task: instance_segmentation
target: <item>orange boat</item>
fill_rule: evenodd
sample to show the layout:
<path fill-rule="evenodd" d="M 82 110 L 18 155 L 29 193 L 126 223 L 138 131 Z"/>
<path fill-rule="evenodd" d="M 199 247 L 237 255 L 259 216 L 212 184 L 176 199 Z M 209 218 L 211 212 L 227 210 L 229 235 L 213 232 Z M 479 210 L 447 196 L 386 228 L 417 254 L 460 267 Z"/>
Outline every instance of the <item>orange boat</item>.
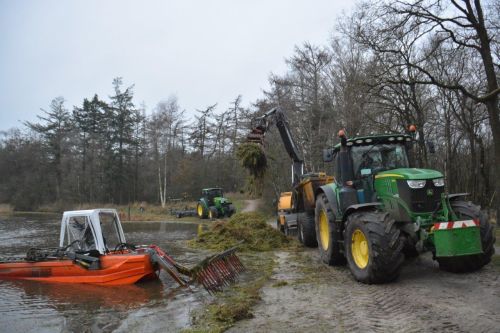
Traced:
<path fill-rule="evenodd" d="M 80 283 L 102 285 L 121 285 L 132 284 L 144 279 L 157 278 L 160 269 L 164 269 L 168 273 L 183 287 L 191 282 L 199 282 L 209 291 L 219 290 L 222 286 L 236 277 L 244 268 L 235 253 L 235 249 L 231 249 L 223 253 L 208 257 L 191 270 L 177 263 L 166 253 L 156 245 L 142 246 L 135 246 L 127 243 L 120 222 L 118 213 L 113 209 L 96 209 L 64 212 L 61 225 L 59 248 L 37 249 L 30 249 L 25 258 L 10 258 L 0 259 L 0 279 L 18 279 L 62 283 Z"/>
<path fill-rule="evenodd" d="M 118 285 L 133 284 L 142 279 L 155 278 L 158 267 L 154 268 L 149 254 L 110 254 L 100 257 L 100 269 L 91 270 L 74 260 L 68 259 L 54 260 L 35 262 L 20 261 L 12 262 L 0 263 L 0 277 L 6 279 L 17 279 L 63 283 L 85 283 L 101 285 Z"/>

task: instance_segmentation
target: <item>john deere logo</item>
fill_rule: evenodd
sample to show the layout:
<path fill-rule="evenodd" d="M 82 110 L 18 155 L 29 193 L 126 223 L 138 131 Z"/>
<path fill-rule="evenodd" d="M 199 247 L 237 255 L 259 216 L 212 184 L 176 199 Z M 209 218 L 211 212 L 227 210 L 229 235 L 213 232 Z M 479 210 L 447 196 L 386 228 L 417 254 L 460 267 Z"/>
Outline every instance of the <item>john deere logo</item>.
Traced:
<path fill-rule="evenodd" d="M 433 196 L 433 189 L 428 189 L 427 192 L 428 197 L 429 196 Z"/>

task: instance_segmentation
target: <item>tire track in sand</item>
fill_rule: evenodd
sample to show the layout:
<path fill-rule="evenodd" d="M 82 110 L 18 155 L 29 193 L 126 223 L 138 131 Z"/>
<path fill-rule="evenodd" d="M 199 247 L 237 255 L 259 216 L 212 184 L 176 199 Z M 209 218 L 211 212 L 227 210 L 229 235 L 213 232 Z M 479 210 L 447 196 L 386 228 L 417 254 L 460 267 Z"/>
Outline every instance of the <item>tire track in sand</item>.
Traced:
<path fill-rule="evenodd" d="M 276 252 L 277 266 L 273 275 L 273 280 L 262 291 L 262 301 L 254 310 L 254 318 L 237 323 L 229 332 L 303 332 L 307 331 L 326 332 L 497 332 L 500 324 L 500 317 L 497 311 L 500 304 L 500 281 L 498 268 L 490 265 L 478 272 L 467 274 L 453 274 L 440 271 L 428 254 L 406 262 L 399 279 L 392 283 L 381 285 L 364 285 L 353 280 L 347 267 L 329 267 L 320 262 L 316 249 L 296 253 L 284 252 Z M 289 283 L 282 287 L 273 287 L 277 280 Z"/>

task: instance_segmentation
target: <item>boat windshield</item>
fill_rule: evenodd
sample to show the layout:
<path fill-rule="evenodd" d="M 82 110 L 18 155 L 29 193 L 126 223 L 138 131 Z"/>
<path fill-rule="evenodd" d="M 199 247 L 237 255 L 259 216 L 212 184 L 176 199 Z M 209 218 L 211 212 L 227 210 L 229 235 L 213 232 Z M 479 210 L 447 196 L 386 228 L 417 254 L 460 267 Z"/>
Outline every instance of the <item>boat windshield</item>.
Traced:
<path fill-rule="evenodd" d="M 74 216 L 70 217 L 67 225 L 67 245 L 71 244 L 71 248 L 76 251 L 87 251 L 96 250 L 95 239 L 88 216 Z"/>

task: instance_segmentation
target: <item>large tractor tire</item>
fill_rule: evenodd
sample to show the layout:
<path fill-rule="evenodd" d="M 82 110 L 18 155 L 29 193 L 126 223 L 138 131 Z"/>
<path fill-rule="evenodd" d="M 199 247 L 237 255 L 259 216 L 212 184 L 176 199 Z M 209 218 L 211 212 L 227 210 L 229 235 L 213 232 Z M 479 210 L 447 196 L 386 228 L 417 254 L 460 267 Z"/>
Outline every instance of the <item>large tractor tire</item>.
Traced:
<path fill-rule="evenodd" d="M 395 222 L 387 212 L 370 211 L 355 212 L 348 216 L 344 237 L 344 241 L 347 261 L 351 272 L 355 279 L 361 282 L 371 284 L 390 282 L 398 277 L 404 258 L 402 251 L 404 245 L 400 235 L 400 231 L 396 226 Z"/>
<path fill-rule="evenodd" d="M 231 217 L 236 211 L 235 207 L 231 204 L 228 207 L 227 211 L 226 213 L 227 217 Z"/>
<path fill-rule="evenodd" d="M 480 223 L 480 235 L 483 253 L 473 255 L 450 257 L 441 257 L 436 258 L 439 264 L 440 269 L 447 271 L 456 273 L 471 272 L 480 269 L 491 261 L 491 258 L 495 251 L 494 249 L 495 237 L 493 231 L 493 227 L 488 221 L 483 212 L 481 212 L 480 207 L 470 202 L 460 201 L 452 201 L 451 204 L 452 209 L 459 219 L 478 219 Z"/>
<path fill-rule="evenodd" d="M 208 215 L 209 219 L 211 219 L 212 220 L 217 218 L 219 214 L 218 215 L 218 211 L 216 207 L 212 206 L 210 207 L 209 208 Z"/>
<path fill-rule="evenodd" d="M 321 260 L 328 265 L 340 265 L 345 264 L 346 260 L 344 255 L 341 251 L 341 246 L 339 236 L 340 234 L 338 228 L 341 226 L 335 222 L 335 217 L 328 204 L 328 201 L 324 193 L 316 199 L 315 217 L 316 235 Z"/>
<path fill-rule="evenodd" d="M 207 210 L 201 202 L 198 202 L 196 210 L 197 212 L 198 217 L 201 219 L 206 219 L 208 216 L 208 212 Z"/>
<path fill-rule="evenodd" d="M 284 223 L 282 226 L 281 221 L 281 217 L 279 214 L 276 220 L 276 229 L 282 233 L 286 232 L 285 231 Z"/>
<path fill-rule="evenodd" d="M 287 221 L 285 221 L 285 223 L 283 227 L 283 232 L 286 236 L 295 237 L 297 236 L 298 232 L 297 233 L 297 228 L 290 228 Z"/>
<path fill-rule="evenodd" d="M 303 213 L 298 215 L 298 219 L 297 224 L 299 241 L 307 247 L 317 247 L 318 243 L 317 244 L 315 225 L 314 216 L 307 213 Z"/>

